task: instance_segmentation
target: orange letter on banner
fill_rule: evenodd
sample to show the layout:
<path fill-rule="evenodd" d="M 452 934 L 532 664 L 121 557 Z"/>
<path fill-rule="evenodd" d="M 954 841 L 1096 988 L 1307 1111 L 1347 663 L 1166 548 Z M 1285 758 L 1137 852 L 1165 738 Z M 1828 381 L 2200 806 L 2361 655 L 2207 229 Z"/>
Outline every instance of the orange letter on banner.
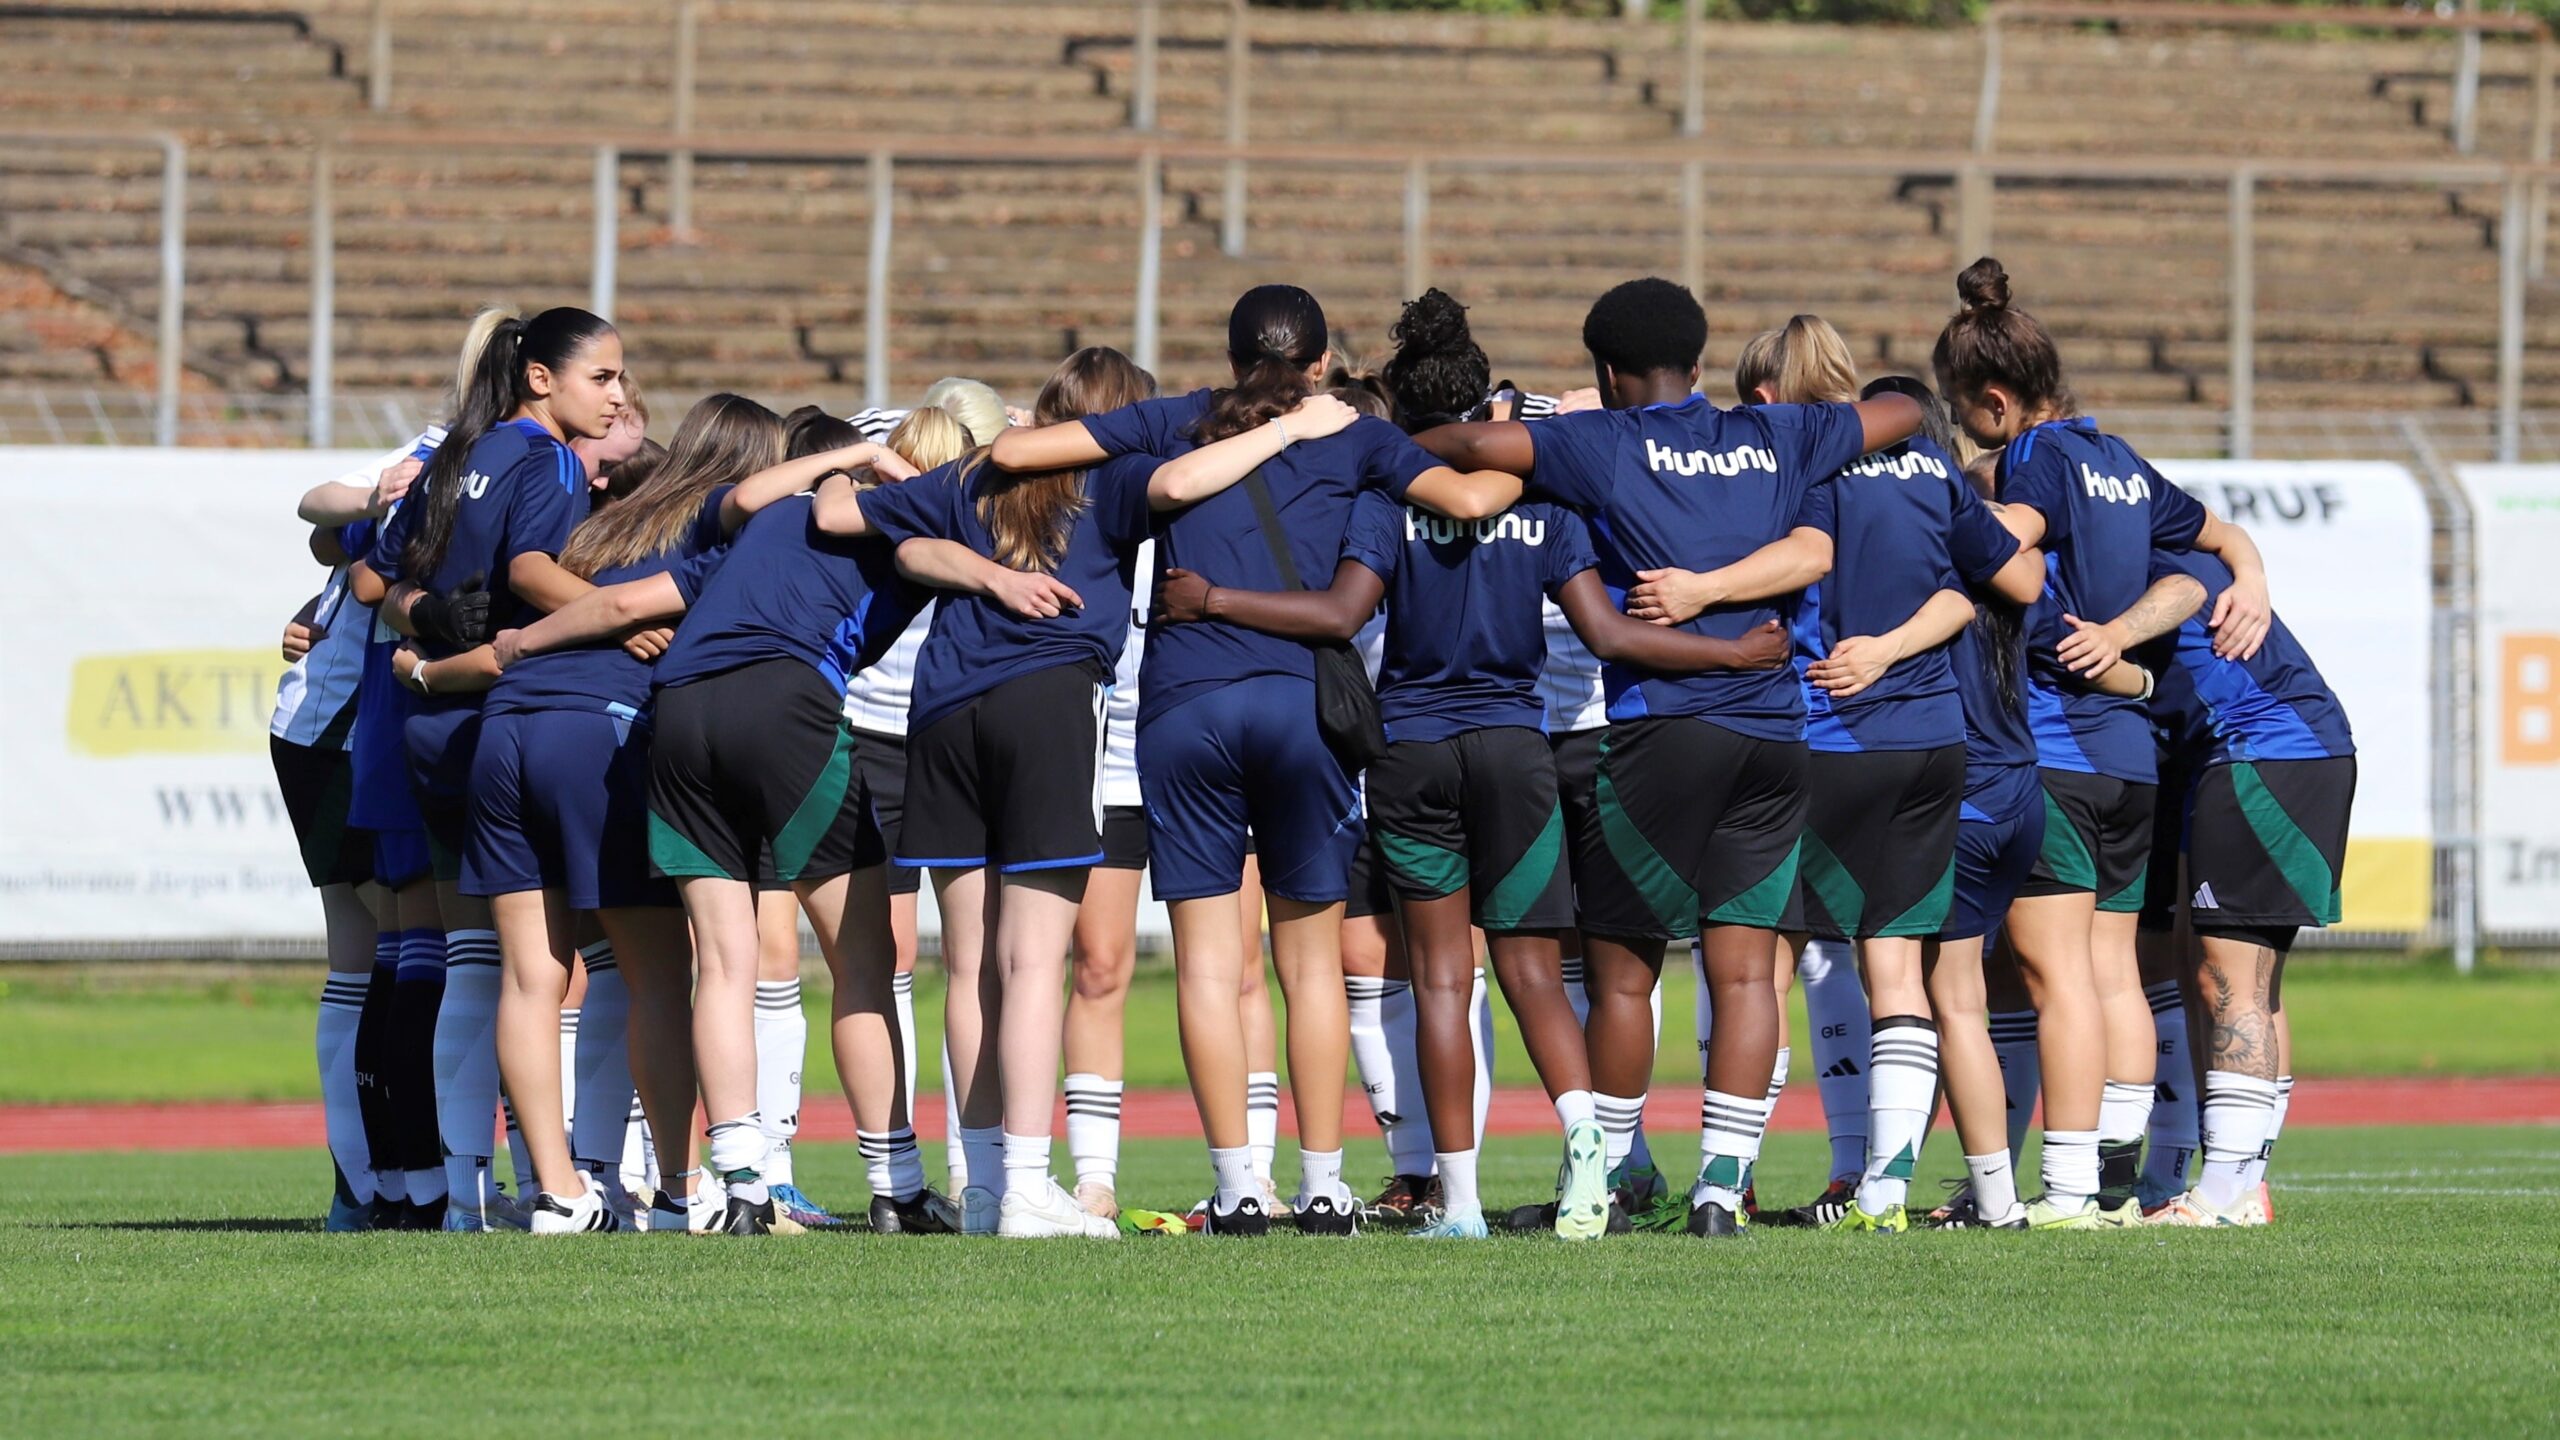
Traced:
<path fill-rule="evenodd" d="M 2504 699 L 2502 763 L 2540 766 L 2560 764 L 2560 635 L 2523 634 L 2504 637 L 2501 661 L 2501 691 Z"/>

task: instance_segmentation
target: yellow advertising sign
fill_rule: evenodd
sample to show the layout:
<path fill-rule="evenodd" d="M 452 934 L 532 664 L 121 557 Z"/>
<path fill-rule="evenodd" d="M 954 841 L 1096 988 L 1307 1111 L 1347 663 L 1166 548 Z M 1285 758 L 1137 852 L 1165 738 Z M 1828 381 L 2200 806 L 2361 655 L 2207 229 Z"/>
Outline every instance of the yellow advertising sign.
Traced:
<path fill-rule="evenodd" d="M 87 656 L 75 661 L 65 726 L 71 752 L 105 759 L 148 754 L 192 754 L 265 751 L 277 683 L 285 664 L 275 648 L 262 649 L 149 651 Z"/>

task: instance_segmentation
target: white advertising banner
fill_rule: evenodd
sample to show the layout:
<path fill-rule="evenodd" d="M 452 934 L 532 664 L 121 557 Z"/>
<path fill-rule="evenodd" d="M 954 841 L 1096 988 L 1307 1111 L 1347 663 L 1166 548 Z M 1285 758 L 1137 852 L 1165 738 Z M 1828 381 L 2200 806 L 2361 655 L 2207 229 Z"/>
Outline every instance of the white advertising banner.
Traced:
<path fill-rule="evenodd" d="M 0 446 L 0 500 L 16 531 L 10 563 L 0 567 L 0 942 L 318 937 L 321 912 L 303 871 L 269 760 L 267 726 L 283 661 L 277 648 L 283 626 L 326 579 L 293 512 L 303 490 L 373 459 L 367 452 L 279 452 Z"/>
<path fill-rule="evenodd" d="M 2160 470 L 2220 515 L 2247 528 L 2266 557 L 2276 609 L 2316 663 L 2347 711 L 2359 754 L 2358 778 L 2343 888 L 2343 930 L 2406 933 L 2424 928 L 2430 916 L 2432 875 L 2430 521 L 2421 489 L 2405 468 L 2388 463 L 2163 461 Z"/>
<path fill-rule="evenodd" d="M 2482 926 L 2493 932 L 2560 930 L 2560 568 L 2560 465 L 2461 466 L 2460 478 L 2472 501 L 2476 526 L 2479 815 L 2481 832 L 2480 899 Z"/>

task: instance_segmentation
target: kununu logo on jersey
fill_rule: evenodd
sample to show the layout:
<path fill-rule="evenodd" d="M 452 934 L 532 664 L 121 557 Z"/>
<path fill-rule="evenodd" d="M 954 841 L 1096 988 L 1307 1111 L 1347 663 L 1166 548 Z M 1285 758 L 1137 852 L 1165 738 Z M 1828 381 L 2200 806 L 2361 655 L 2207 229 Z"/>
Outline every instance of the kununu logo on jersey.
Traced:
<path fill-rule="evenodd" d="M 491 482 L 491 477 L 475 470 L 467 474 L 462 483 L 466 495 L 472 499 L 479 499 L 484 496 Z"/>
<path fill-rule="evenodd" d="M 1952 478 L 1946 466 L 1934 456 L 1914 451 L 1896 455 L 1872 454 L 1847 467 L 1843 473 L 1862 476 L 1885 477 L 1906 480 L 1923 475 L 1944 479 Z"/>
<path fill-rule="evenodd" d="M 2085 494 L 2090 498 L 2114 503 L 2137 504 L 2146 502 L 2153 496 L 2147 477 L 2139 472 L 2127 479 L 2100 473 L 2083 461 L 2080 466 L 2080 475 Z"/>
<path fill-rule="evenodd" d="M 1746 444 L 1719 452 L 1702 449 L 1673 450 L 1648 437 L 1646 443 L 1648 467 L 1656 473 L 1689 476 L 1708 474 L 1730 477 L 1755 469 L 1775 474 L 1779 466 L 1774 453 L 1768 449 Z"/>
<path fill-rule="evenodd" d="M 1508 511 L 1498 516 L 1470 521 L 1453 519 L 1408 506 L 1405 518 L 1405 536 L 1408 542 L 1423 541 L 1438 545 L 1448 545 L 1464 540 L 1482 544 L 1509 538 L 1533 547 L 1542 545 L 1546 528 L 1545 519 L 1525 516 L 1516 511 Z"/>

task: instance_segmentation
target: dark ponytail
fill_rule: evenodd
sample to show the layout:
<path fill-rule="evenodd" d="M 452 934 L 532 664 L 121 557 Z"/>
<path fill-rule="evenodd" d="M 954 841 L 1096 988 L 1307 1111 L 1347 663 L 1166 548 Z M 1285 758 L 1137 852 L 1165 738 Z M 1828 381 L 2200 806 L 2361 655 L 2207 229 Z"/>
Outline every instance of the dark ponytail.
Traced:
<path fill-rule="evenodd" d="M 2029 413 L 2047 409 L 2065 415 L 2077 413 L 2077 401 L 2064 382 L 2057 347 L 2043 324 L 2025 310 L 2012 308 L 2009 275 L 1997 260 L 1985 255 L 1960 273 L 1957 284 L 1961 308 L 1946 324 L 1933 350 L 1933 364 L 1940 391 L 1954 403 L 1969 402 L 1994 383 L 2011 392 Z"/>
<path fill-rule="evenodd" d="M 400 565 L 410 582 L 421 586 L 441 563 L 450 544 L 470 450 L 486 433 L 512 416 L 531 393 L 524 376 L 527 366 L 538 363 L 557 373 L 567 369 L 574 356 L 614 328 L 602 318 L 576 307 L 555 307 L 528 321 L 506 315 L 491 325 L 456 399 L 456 408 L 445 437 L 420 473 L 414 491 L 424 508 L 404 547 Z"/>
<path fill-rule="evenodd" d="M 1238 299 L 1230 315 L 1228 347 L 1236 378 L 1234 386 L 1214 392 L 1210 407 L 1195 424 L 1193 439 L 1203 445 L 1249 431 L 1292 409 L 1313 391 L 1305 372 L 1325 356 L 1329 339 L 1325 316 L 1314 296 L 1297 286 L 1273 284 L 1254 287 Z"/>
<path fill-rule="evenodd" d="M 2025 686 L 2021 671 L 2025 609 L 1994 597 L 1977 600 L 1974 624 L 1979 632 L 1977 639 L 1987 647 L 1997 697 L 2004 710 L 2024 721 L 2027 714 Z M 1987 451 L 1966 467 L 1961 482 L 1970 485 L 1986 502 L 1995 498 L 1998 451 Z"/>
<path fill-rule="evenodd" d="M 1472 336 L 1465 307 L 1441 289 L 1434 288 L 1406 303 L 1390 334 L 1397 348 L 1381 372 L 1404 428 L 1412 432 L 1465 419 L 1484 404 L 1490 382 L 1489 360 Z"/>
<path fill-rule="evenodd" d="M 1913 399 L 1922 409 L 1921 434 L 1953 460 L 1959 449 L 1950 415 L 1942 399 L 1926 382 L 1909 375 L 1886 375 L 1869 382 L 1859 394 L 1862 401 L 1887 393 L 1901 394 Z"/>

